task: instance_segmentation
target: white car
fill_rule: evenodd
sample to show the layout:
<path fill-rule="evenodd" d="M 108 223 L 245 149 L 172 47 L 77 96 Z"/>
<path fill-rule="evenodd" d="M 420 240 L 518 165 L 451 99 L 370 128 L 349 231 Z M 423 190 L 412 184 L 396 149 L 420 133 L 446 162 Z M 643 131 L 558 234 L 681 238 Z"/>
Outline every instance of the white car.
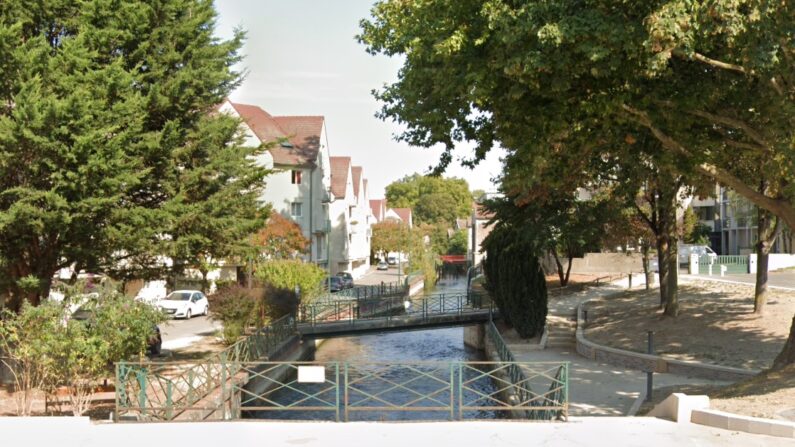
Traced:
<path fill-rule="evenodd" d="M 165 311 L 165 313 L 175 318 L 182 318 L 189 319 L 193 316 L 198 315 L 207 315 L 209 311 L 209 302 L 202 292 L 195 290 L 178 290 L 172 292 L 156 304 Z"/>

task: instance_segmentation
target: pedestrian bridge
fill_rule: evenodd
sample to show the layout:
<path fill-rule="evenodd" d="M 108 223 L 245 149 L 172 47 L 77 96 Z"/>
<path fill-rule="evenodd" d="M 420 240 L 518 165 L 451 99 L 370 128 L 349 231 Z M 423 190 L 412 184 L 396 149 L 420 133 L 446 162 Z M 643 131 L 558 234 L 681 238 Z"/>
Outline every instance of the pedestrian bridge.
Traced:
<path fill-rule="evenodd" d="M 315 336 L 332 337 L 390 330 L 406 330 L 486 322 L 495 311 L 491 301 L 486 295 L 463 292 L 408 297 L 402 296 L 385 298 L 324 301 L 301 307 L 298 312 L 296 320 L 298 332 L 303 336 Z"/>

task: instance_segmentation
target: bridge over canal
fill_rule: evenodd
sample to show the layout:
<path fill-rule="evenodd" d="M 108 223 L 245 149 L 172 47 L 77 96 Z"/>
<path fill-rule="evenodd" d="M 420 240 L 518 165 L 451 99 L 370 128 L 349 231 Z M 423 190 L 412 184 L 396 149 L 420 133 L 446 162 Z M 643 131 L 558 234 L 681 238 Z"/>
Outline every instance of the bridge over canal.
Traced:
<path fill-rule="evenodd" d="M 300 308 L 297 313 L 281 319 L 202 361 L 189 363 L 123 362 L 116 366 L 116 421 L 220 420 L 239 419 L 247 415 L 298 412 L 302 414 L 325 413 L 331 420 L 345 421 L 385 412 L 421 415 L 436 414 L 435 419 L 465 420 L 476 417 L 480 410 L 487 409 L 510 419 L 566 419 L 568 411 L 568 363 L 545 364 L 515 361 L 490 316 L 494 315 L 491 302 L 485 296 L 462 293 L 449 293 L 415 297 L 384 297 L 376 299 L 327 300 Z M 413 362 L 324 362 L 280 361 L 306 337 L 324 338 L 377 331 L 417 329 L 473 323 L 483 323 L 491 361 Z"/>

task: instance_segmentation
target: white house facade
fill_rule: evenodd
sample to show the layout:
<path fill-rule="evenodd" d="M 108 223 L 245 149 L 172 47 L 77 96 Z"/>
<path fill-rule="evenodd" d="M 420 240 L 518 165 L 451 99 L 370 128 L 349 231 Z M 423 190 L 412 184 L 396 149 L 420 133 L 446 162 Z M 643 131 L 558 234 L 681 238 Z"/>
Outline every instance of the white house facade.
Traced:
<path fill-rule="evenodd" d="M 272 116 L 257 106 L 234 103 L 227 101 L 221 106 L 220 111 L 239 118 L 244 122 L 245 144 L 252 146 L 270 145 L 256 158 L 261 165 L 274 171 L 264 179 L 265 185 L 260 201 L 271 205 L 274 211 L 292 220 L 300 226 L 304 235 L 311 243 L 309 252 L 305 254 L 305 260 L 316 263 L 323 267 L 327 266 L 328 259 L 327 246 L 329 212 L 331 177 L 328 145 L 324 116 Z"/>

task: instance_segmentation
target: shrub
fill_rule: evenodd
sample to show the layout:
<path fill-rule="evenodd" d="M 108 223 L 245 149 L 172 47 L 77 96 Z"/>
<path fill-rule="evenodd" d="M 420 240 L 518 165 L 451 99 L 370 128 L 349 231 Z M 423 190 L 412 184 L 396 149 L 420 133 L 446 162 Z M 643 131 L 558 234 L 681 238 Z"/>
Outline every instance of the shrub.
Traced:
<path fill-rule="evenodd" d="M 31 392 L 38 388 L 50 393 L 61 387 L 67 387 L 72 411 L 76 415 L 81 415 L 88 409 L 92 392 L 98 381 L 110 374 L 113 362 L 144 356 L 155 325 L 164 320 L 165 316 L 154 308 L 124 296 L 109 285 L 95 288 L 94 293 L 87 295 L 73 292 L 81 286 L 69 287 L 63 303 L 45 302 L 35 308 L 25 303 L 18 314 L 6 312 L 0 322 L 0 349 L 7 353 L 9 360 L 4 363 L 12 370 L 18 394 L 18 412 L 25 415 L 30 414 Z M 67 310 L 69 305 L 80 305 L 78 320 Z"/>
<path fill-rule="evenodd" d="M 294 291 L 296 286 L 300 287 L 300 300 L 302 304 L 308 304 L 318 296 L 322 290 L 321 285 L 326 276 L 326 272 L 315 264 L 307 263 L 297 260 L 270 260 L 259 264 L 256 269 L 255 276 L 265 285 L 274 289 L 281 289 L 290 291 Z"/>
<path fill-rule="evenodd" d="M 208 299 L 213 310 L 211 318 L 222 322 L 224 328 L 222 332 L 222 339 L 225 344 L 231 344 L 244 334 L 247 328 L 258 323 L 263 323 L 262 312 L 258 312 L 264 297 L 264 289 L 250 289 L 237 285 L 232 285 L 219 290 L 214 294 L 209 296 Z"/>
<path fill-rule="evenodd" d="M 488 254 L 482 263 L 486 279 L 486 288 L 497 305 L 503 318 L 514 327 L 519 335 L 526 338 L 533 337 L 542 333 L 547 315 L 547 298 L 546 279 L 539 263 L 537 246 L 524 238 L 520 230 L 498 225 L 483 242 Z"/>

